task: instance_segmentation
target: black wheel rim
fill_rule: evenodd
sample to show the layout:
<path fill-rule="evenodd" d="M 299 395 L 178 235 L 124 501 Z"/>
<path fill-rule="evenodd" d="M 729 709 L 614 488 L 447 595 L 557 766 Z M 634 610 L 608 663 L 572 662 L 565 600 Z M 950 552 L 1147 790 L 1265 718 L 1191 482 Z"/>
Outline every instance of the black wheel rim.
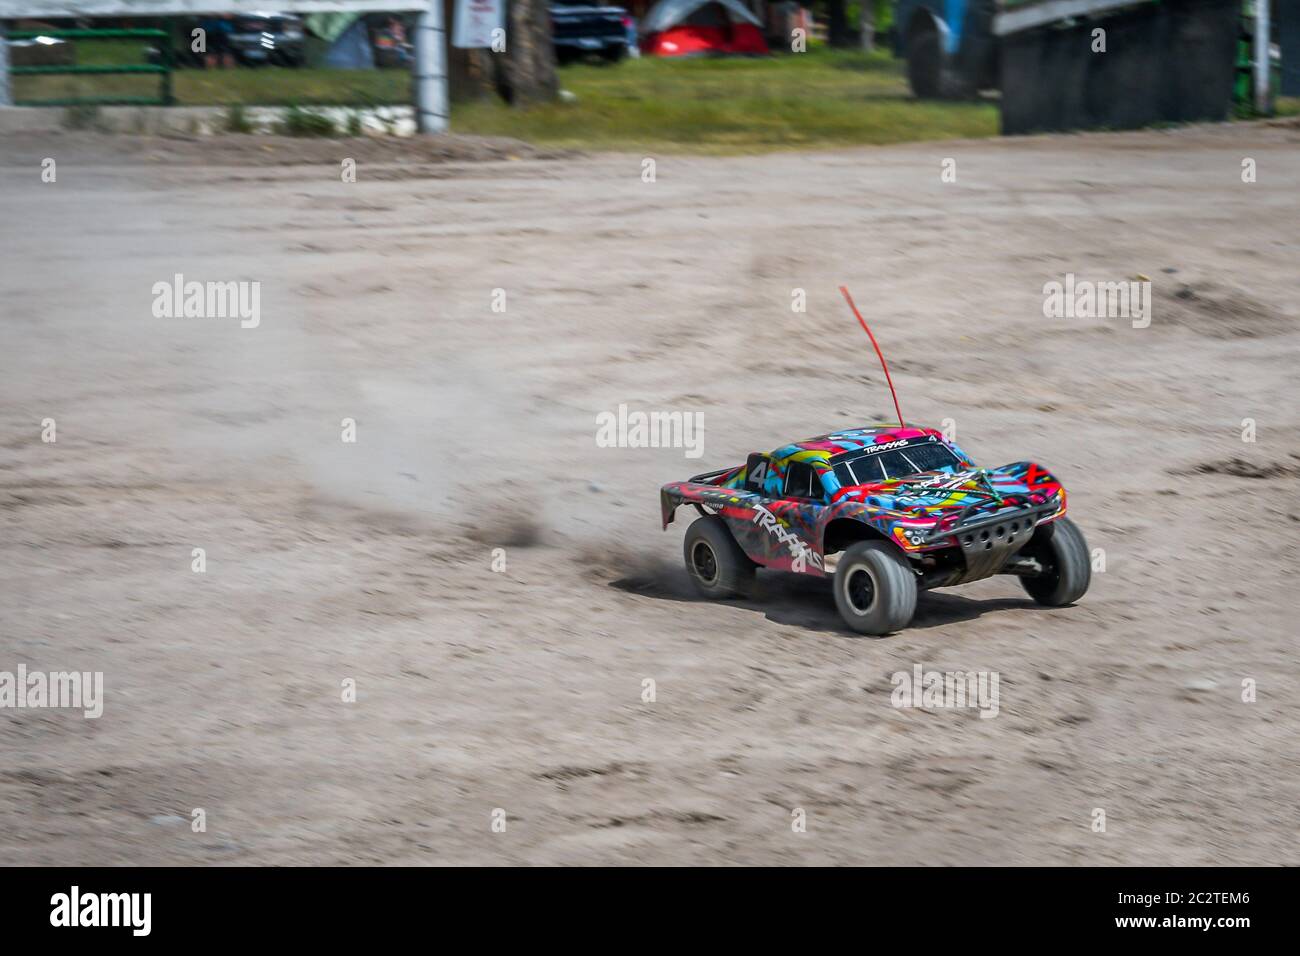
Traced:
<path fill-rule="evenodd" d="M 1040 570 L 1037 574 L 1030 578 L 1043 593 L 1051 593 L 1058 585 L 1060 581 L 1060 568 L 1050 547 L 1046 547 L 1031 555 L 1038 562 Z"/>
<path fill-rule="evenodd" d="M 851 607 L 859 614 L 865 614 L 870 611 L 875 599 L 875 584 L 870 574 L 866 569 L 858 568 L 851 571 L 846 581 L 846 597 Z"/>
<path fill-rule="evenodd" d="M 699 541 L 692 547 L 692 566 L 698 577 L 706 584 L 712 584 L 716 581 L 718 572 L 716 557 L 711 547 L 705 542 Z"/>

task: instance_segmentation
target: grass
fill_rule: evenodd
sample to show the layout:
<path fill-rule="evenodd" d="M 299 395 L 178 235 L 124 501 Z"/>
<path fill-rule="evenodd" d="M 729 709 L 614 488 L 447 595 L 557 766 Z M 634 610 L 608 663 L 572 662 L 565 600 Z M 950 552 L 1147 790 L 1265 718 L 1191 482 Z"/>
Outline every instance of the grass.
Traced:
<path fill-rule="evenodd" d="M 516 112 L 491 102 L 471 102 L 453 110 L 453 127 L 460 131 L 513 136 L 546 145 L 637 150 L 647 148 L 694 152 L 731 153 L 997 135 L 998 111 L 992 102 L 938 103 L 914 101 L 908 92 L 901 64 L 884 53 L 870 54 L 819 49 L 806 53 L 767 58 L 679 60 L 644 58 L 613 66 L 578 64 L 560 70 L 562 87 L 577 97 L 576 103 L 559 102 Z"/>
<path fill-rule="evenodd" d="M 285 113 L 279 131 L 282 135 L 302 137 L 331 137 L 339 135 L 334 122 L 327 116 L 293 105 Z"/>
<path fill-rule="evenodd" d="M 456 132 L 517 137 L 537 144 L 585 148 L 725 153 L 997 135 L 998 119 L 994 103 L 920 103 L 909 96 L 901 64 L 883 52 L 874 54 L 813 48 L 807 53 L 748 59 L 634 59 L 617 65 L 577 64 L 560 69 L 561 86 L 578 99 L 518 111 L 492 99 L 453 104 L 452 127 Z M 369 106 L 410 103 L 410 75 L 404 70 L 263 69 L 183 70 L 174 73 L 174 93 L 180 105 Z M 14 77 L 16 98 L 99 95 L 147 95 L 157 89 L 156 76 Z M 139 42 L 80 41 L 78 63 L 143 62 L 143 47 Z"/>
<path fill-rule="evenodd" d="M 612 66 L 585 62 L 560 69 L 561 86 L 577 98 L 519 111 L 489 99 L 453 104 L 452 127 L 455 132 L 514 137 L 542 145 L 583 148 L 709 153 L 741 153 L 998 135 L 996 102 L 919 102 L 909 95 L 902 64 L 883 51 L 871 54 L 813 46 L 808 53 L 748 59 L 634 59 Z M 264 69 L 184 70 L 174 73 L 174 92 L 180 105 L 373 106 L 410 103 L 410 74 L 405 70 Z M 14 77 L 16 97 L 153 93 L 157 77 L 109 76 Z M 143 62 L 143 45 L 136 41 L 79 41 L 78 63 Z M 1300 113 L 1300 99 L 1279 101 L 1279 115 Z"/>
<path fill-rule="evenodd" d="M 1300 97 L 1277 97 L 1275 104 L 1275 112 L 1278 117 L 1288 117 L 1300 115 Z"/>
<path fill-rule="evenodd" d="M 367 70 L 265 68 L 183 69 L 173 72 L 173 87 L 177 105 L 249 106 L 254 105 L 360 105 L 362 106 L 411 102 L 409 70 Z M 75 75 L 17 76 L 12 79 L 14 99 L 46 99 L 79 96 L 143 96 L 155 94 L 159 85 L 158 75 L 99 75 L 79 76 Z M 75 41 L 77 65 L 129 65 L 146 63 L 146 42 L 139 39 Z"/>
<path fill-rule="evenodd" d="M 230 133 L 247 134 L 253 132 L 253 127 L 242 104 L 233 104 L 227 108 L 222 126 L 225 131 Z"/>

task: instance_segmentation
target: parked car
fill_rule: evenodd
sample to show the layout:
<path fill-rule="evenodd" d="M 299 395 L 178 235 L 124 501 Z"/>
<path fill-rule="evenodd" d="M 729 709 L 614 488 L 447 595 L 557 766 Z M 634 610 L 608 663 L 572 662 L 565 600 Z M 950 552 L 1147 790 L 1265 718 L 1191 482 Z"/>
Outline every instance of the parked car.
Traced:
<path fill-rule="evenodd" d="M 585 54 L 596 54 L 611 62 L 621 61 L 635 45 L 635 23 L 624 8 L 613 6 L 581 5 L 566 4 L 550 6 L 553 30 L 553 39 L 557 60 L 562 63 L 571 61 Z"/>
<path fill-rule="evenodd" d="M 177 66 L 202 67 L 209 64 L 224 65 L 221 61 L 229 59 L 240 65 L 250 66 L 273 65 L 297 67 L 302 65 L 305 57 L 304 25 L 301 18 L 292 14 L 272 12 L 256 12 L 248 14 L 178 18 L 171 23 L 173 60 Z M 205 49 L 201 52 L 192 50 L 195 29 L 205 30 Z M 146 52 L 148 62 L 157 64 L 161 59 L 160 50 L 151 46 Z"/>
<path fill-rule="evenodd" d="M 19 67 L 38 66 L 75 66 L 75 49 L 74 44 L 63 39 L 46 36 L 39 36 L 31 39 L 13 40 L 8 43 L 11 66 Z"/>
<path fill-rule="evenodd" d="M 228 37 L 230 49 L 241 64 L 254 66 L 270 64 L 300 67 L 304 58 L 304 34 L 302 18 L 291 14 L 268 12 L 235 15 Z"/>

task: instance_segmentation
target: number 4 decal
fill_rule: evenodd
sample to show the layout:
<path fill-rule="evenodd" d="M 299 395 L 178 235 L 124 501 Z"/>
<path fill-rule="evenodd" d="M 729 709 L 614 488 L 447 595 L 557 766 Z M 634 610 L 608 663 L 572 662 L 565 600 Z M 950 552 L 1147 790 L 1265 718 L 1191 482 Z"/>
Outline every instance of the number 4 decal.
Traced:
<path fill-rule="evenodd" d="M 764 461 L 758 464 L 751 476 L 751 481 L 756 484 L 762 484 L 768 476 L 768 463 Z"/>

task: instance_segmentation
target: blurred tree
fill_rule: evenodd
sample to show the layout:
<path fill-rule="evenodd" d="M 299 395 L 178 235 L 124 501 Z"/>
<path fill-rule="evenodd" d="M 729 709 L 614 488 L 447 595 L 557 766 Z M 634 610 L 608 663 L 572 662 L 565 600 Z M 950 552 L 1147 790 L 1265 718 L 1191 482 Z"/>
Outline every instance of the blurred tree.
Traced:
<path fill-rule="evenodd" d="M 449 65 L 452 98 L 457 100 L 477 98 L 495 93 L 511 105 L 524 106 L 554 99 L 558 94 L 559 86 L 553 47 L 549 9 L 547 0 L 508 0 L 505 52 L 495 52 L 485 49 L 465 50 L 450 48 Z M 446 12 L 450 38 L 455 8 L 455 0 L 446 0 Z"/>
<path fill-rule="evenodd" d="M 875 3 L 871 0 L 860 0 L 859 7 L 860 47 L 865 52 L 871 52 L 874 48 L 875 24 Z"/>
<path fill-rule="evenodd" d="M 827 42 L 830 47 L 847 47 L 852 45 L 852 39 L 849 29 L 846 7 L 846 0 L 825 0 L 825 6 L 827 18 Z"/>
<path fill-rule="evenodd" d="M 509 104 L 520 106 L 556 99 L 559 88 L 552 36 L 551 19 L 547 0 L 508 0 L 506 38 L 507 52 L 491 54 L 496 62 L 495 85 L 498 94 Z"/>

